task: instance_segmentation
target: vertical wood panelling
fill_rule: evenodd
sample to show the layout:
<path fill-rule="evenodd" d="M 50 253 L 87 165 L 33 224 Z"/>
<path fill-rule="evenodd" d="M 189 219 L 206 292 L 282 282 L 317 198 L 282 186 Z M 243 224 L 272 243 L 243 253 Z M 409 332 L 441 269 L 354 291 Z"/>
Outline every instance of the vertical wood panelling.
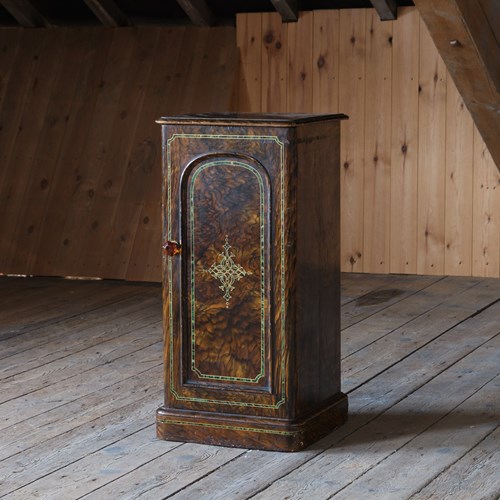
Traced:
<path fill-rule="evenodd" d="M 421 22 L 420 33 L 419 102 L 419 137 L 418 170 L 417 255 L 417 273 L 422 274 L 444 274 L 445 203 L 446 97 L 446 69 L 423 22 Z"/>
<path fill-rule="evenodd" d="M 350 119 L 342 124 L 341 145 L 341 267 L 342 271 L 363 271 L 364 250 L 363 246 L 364 166 L 365 161 L 364 154 L 365 57 L 366 9 L 357 10 L 340 10 L 340 28 L 339 51 L 340 66 L 339 77 L 339 111 L 348 114 Z"/>
<path fill-rule="evenodd" d="M 193 64 L 193 48 L 200 43 L 200 30 L 190 36 L 186 29 L 176 31 L 178 44 L 169 43 L 174 32 L 161 32 L 157 51 L 154 56 L 151 75 L 146 90 L 147 97 L 142 108 L 138 127 L 132 141 L 132 150 L 127 163 L 127 173 L 126 182 L 120 192 L 120 205 L 124 208 L 116 213 L 113 227 L 121 229 L 112 233 L 110 252 L 119 249 L 122 256 L 122 263 L 109 263 L 111 272 L 114 266 L 125 268 L 127 279 L 140 280 L 141 273 L 147 279 L 160 275 L 161 249 L 161 213 L 160 207 L 161 191 L 160 171 L 157 166 L 160 156 L 157 139 L 159 126 L 150 119 L 161 109 L 168 109 L 171 114 L 178 113 L 182 107 L 181 102 L 183 94 L 181 82 L 186 80 L 189 67 L 183 67 L 180 72 L 179 63 L 185 50 L 189 65 Z M 138 187 L 142 184 L 150 195 L 148 199 L 144 199 Z M 165 58 L 173 63 L 168 65 L 161 64 Z"/>
<path fill-rule="evenodd" d="M 262 13 L 262 35 L 263 39 L 262 60 L 262 111 L 268 112 L 281 111 L 286 109 L 287 100 L 288 78 L 287 37 L 287 24 L 281 23 L 281 16 L 277 13 Z"/>
<path fill-rule="evenodd" d="M 393 41 L 392 22 L 382 22 L 374 9 L 369 9 L 366 15 L 366 54 L 365 99 L 364 190 L 363 244 L 364 248 L 363 270 L 366 272 L 383 273 L 389 272 L 390 266 L 391 160 L 391 121 L 384 118 L 391 115 L 392 57 L 392 45 Z"/>
<path fill-rule="evenodd" d="M 234 28 L 197 29 L 144 27 L 140 28 L 78 28 L 39 30 L 0 30 L 0 59 L 9 67 L 0 69 L 0 209 L 4 221 L 0 229 L 0 273 L 95 276 L 111 278 L 159 281 L 161 256 L 161 215 L 160 130 L 154 119 L 172 113 L 230 110 L 238 63 Z"/>
<path fill-rule="evenodd" d="M 158 109 L 165 109 L 171 114 L 187 112 L 191 110 L 199 112 L 219 110 L 228 110 L 237 72 L 237 51 L 235 45 L 235 32 L 231 29 L 221 29 L 204 28 L 196 30 L 196 36 L 190 28 L 183 31 L 183 42 L 179 50 L 172 53 L 172 59 L 179 62 L 173 69 L 174 80 L 170 80 L 168 87 L 162 89 L 163 95 L 156 103 Z M 160 194 L 160 170 L 156 167 L 160 158 L 160 150 L 158 149 L 153 169 L 147 177 L 146 190 L 151 195 L 146 198 L 139 194 L 142 200 L 137 229 L 135 233 L 134 242 L 128 264 L 126 278 L 130 280 L 146 279 L 153 280 L 160 274 L 161 250 L 161 232 L 157 229 L 161 227 Z M 199 92 L 207 86 L 207 77 L 210 73 L 216 76 L 215 89 L 210 92 Z M 194 54 L 194 59 L 188 66 L 182 61 L 186 52 Z M 158 136 L 157 125 L 152 123 L 151 140 L 155 143 Z M 182 81 L 189 82 L 189 93 L 183 88 Z M 168 40 L 160 44 L 160 53 L 165 50 Z M 191 43 L 201 48 L 199 50 L 191 49 Z"/>
<path fill-rule="evenodd" d="M 52 86 L 61 68 L 61 61 L 65 39 L 65 32 L 61 30 L 48 30 L 44 44 L 37 58 L 37 63 L 31 75 L 29 87 L 24 99 L 24 110 L 15 140 L 9 162 L 11 168 L 8 176 L 4 180 L 8 190 L 8 195 L 10 202 L 3 213 L 2 224 L 2 231 L 9 237 L 0 254 L 0 268 L 11 263 L 14 257 L 25 267 L 27 256 L 24 248 L 15 246 L 21 232 L 33 233 L 34 223 L 23 218 L 26 206 L 32 195 L 47 188 L 46 181 L 38 179 L 38 169 L 37 146 L 44 127 L 52 90 Z"/>
<path fill-rule="evenodd" d="M 342 270 L 348 271 L 499 276 L 500 212 L 496 172 L 489 155 L 477 136 L 473 142 L 470 113 L 461 107 L 461 100 L 416 8 L 399 8 L 397 21 L 380 23 L 373 9 L 313 11 L 312 36 L 309 14 L 302 14 L 297 24 L 278 24 L 273 17 L 272 32 L 288 33 L 287 61 L 271 52 L 271 37 L 266 41 L 269 23 L 263 20 L 262 65 L 261 87 L 250 91 L 262 96 L 265 109 L 279 112 L 296 111 L 320 113 L 339 112 L 348 114 L 350 119 L 342 124 L 341 166 Z M 247 15 L 240 15 L 237 28 L 243 65 L 259 66 L 254 57 L 258 50 L 248 35 Z M 287 90 L 277 84 L 285 78 L 289 82 Z M 311 52 L 312 67 L 303 57 Z M 245 105 L 240 110 L 261 111 Z M 284 93 L 288 94 L 288 106 L 283 105 Z M 242 102 L 248 103 L 248 96 L 242 96 Z M 300 79 L 301 65 L 306 70 Z M 312 69 L 312 82 L 307 73 Z"/>
<path fill-rule="evenodd" d="M 312 110 L 316 113 L 339 113 L 339 73 L 340 69 L 339 48 L 340 20 L 340 11 L 336 10 L 331 10 L 327 11 L 314 11 L 313 42 L 313 101 Z"/>
<path fill-rule="evenodd" d="M 127 181 L 120 194 L 126 209 L 116 214 L 115 227 L 127 228 L 127 234 L 115 232 L 113 239 L 115 246 L 123 248 L 122 257 L 127 279 L 138 280 L 141 273 L 146 277 L 159 276 L 161 257 L 161 235 L 157 228 L 161 226 L 161 210 L 158 210 L 161 196 L 161 182 L 157 182 L 161 174 L 156 166 L 160 157 L 160 151 L 157 147 L 156 137 L 158 133 L 158 126 L 151 122 L 150 118 L 154 113 L 154 105 L 159 109 L 170 109 L 171 114 L 177 114 L 182 107 L 183 93 L 180 82 L 188 78 L 189 66 L 193 66 L 194 48 L 200 45 L 200 40 L 205 40 L 205 30 L 198 31 L 190 37 L 184 30 L 177 34 L 180 43 L 174 46 L 168 43 L 170 34 L 160 38 L 158 55 L 162 50 L 165 56 L 172 61 L 172 66 L 161 66 L 161 55 L 155 56 L 159 59 L 154 61 L 151 77 L 148 83 L 147 95 L 155 96 L 153 100 L 148 99 L 143 110 L 140 124 L 133 142 L 133 148 L 128 163 Z M 175 69 L 183 55 L 182 46 L 186 51 L 185 55 L 190 65 L 181 71 Z M 145 200 L 137 186 L 145 183 L 145 188 L 152 195 Z M 126 223 L 127 218 L 131 223 Z"/>
<path fill-rule="evenodd" d="M 446 182 L 445 193 L 446 197 L 445 222 L 445 273 L 451 275 L 470 275 L 472 271 L 472 220 L 472 214 L 473 174 L 473 121 L 451 78 L 447 78 L 446 101 Z"/>
<path fill-rule="evenodd" d="M 240 51 L 239 79 L 238 92 L 238 110 L 257 112 L 261 111 L 262 101 L 262 14 L 258 13 L 254 14 L 237 14 L 237 45 Z"/>
<path fill-rule="evenodd" d="M 59 246 L 57 261 L 62 269 L 70 267 L 77 276 L 93 275 L 95 268 L 91 269 L 85 257 L 91 243 L 96 248 L 95 243 L 101 241 L 103 218 L 109 216 L 111 205 L 103 213 L 95 215 L 92 210 L 96 199 L 106 195 L 99 181 L 113 137 L 114 116 L 119 113 L 120 95 L 127 79 L 135 41 L 129 29 L 115 30 L 104 72 L 96 90 L 97 97 L 81 155 L 75 169 L 75 176 L 81 178 L 67 208 L 66 217 L 63 229 L 68 244 Z M 97 251 L 97 258 L 103 256 Z"/>
<path fill-rule="evenodd" d="M 77 28 L 41 30 L 1 29 L 0 39 L 0 273 L 95 276 L 141 280 L 160 280 L 160 139 L 155 117 L 174 113 L 231 109 L 233 101 L 243 111 L 343 112 L 351 118 L 342 124 L 341 165 L 341 193 L 342 270 L 350 271 L 500 276 L 500 185 L 498 171 L 475 128 L 416 9 L 402 7 L 397 21 L 380 23 L 372 9 L 316 11 L 302 14 L 296 24 L 282 24 L 276 13 L 238 15 L 236 35 L 232 28 Z M 237 71 L 237 49 L 240 53 L 240 75 Z"/>
<path fill-rule="evenodd" d="M 417 206 L 418 118 L 418 97 L 419 51 L 414 49 L 419 46 L 419 14 L 414 8 L 399 8 L 398 13 L 398 21 L 393 23 L 393 59 L 391 125 L 392 134 L 391 163 L 391 214 L 390 237 L 390 273 L 417 273 Z"/>
<path fill-rule="evenodd" d="M 287 97 L 287 111 L 293 113 L 301 113 L 306 112 L 312 109 L 313 73 L 312 49 L 313 41 L 313 12 L 306 12 L 299 15 L 299 21 L 295 23 L 289 23 L 287 32 L 288 42 L 288 74 Z"/>
<path fill-rule="evenodd" d="M 18 209 L 19 217 L 17 236 L 12 238 L 14 254 L 10 256 L 11 265 L 22 272 L 23 268 L 31 269 L 36 259 L 36 252 L 42 236 L 42 226 L 47 214 L 48 202 L 50 198 L 58 154 L 62 146 L 72 108 L 75 91 L 79 87 L 74 75 L 78 73 L 86 47 L 81 43 L 79 30 L 65 30 L 64 53 L 61 58 L 61 65 L 51 90 L 50 102 L 57 100 L 58 106 L 48 108 L 44 118 L 44 123 L 38 140 L 37 147 L 34 157 L 35 167 L 30 179 L 31 184 L 29 195 Z"/>
<path fill-rule="evenodd" d="M 474 171 L 473 194 L 473 231 L 472 248 L 473 256 L 472 271 L 473 275 L 495 277 L 500 276 L 500 174 L 493 161 L 476 127 L 474 127 Z"/>
<path fill-rule="evenodd" d="M 130 35 L 132 42 L 132 50 L 125 70 L 127 75 L 119 93 L 116 97 L 116 102 L 112 113 L 111 134 L 101 154 L 98 158 L 99 170 L 96 179 L 96 195 L 89 213 L 88 220 L 90 224 L 92 237 L 87 239 L 82 246 L 80 257 L 89 269 L 97 269 L 97 276 L 102 275 L 104 271 L 103 266 L 107 259 L 103 258 L 108 252 L 96 252 L 95 248 L 105 249 L 115 226 L 123 228 L 125 224 L 120 224 L 116 217 L 119 212 L 116 207 L 123 207 L 124 199 L 120 197 L 123 187 L 127 181 L 128 173 L 127 165 L 130 157 L 135 133 L 141 113 L 132 110 L 142 110 L 148 79 L 152 69 L 153 59 L 157 46 L 159 29 L 136 29 Z M 116 165 L 121 165 L 126 168 L 117 169 Z M 144 183 L 139 181 L 138 185 L 144 187 Z"/>
<path fill-rule="evenodd" d="M 53 178 L 48 190 L 47 211 L 42 223 L 35 261 L 28 273 L 44 275 L 75 275 L 72 268 L 64 265 L 71 260 L 71 252 L 62 253 L 61 249 L 70 245 L 69 235 L 64 230 L 67 213 L 74 197 L 78 195 L 84 176 L 77 172 L 91 122 L 100 85 L 113 35 L 113 30 L 108 29 L 81 30 L 84 51 L 79 69 L 74 76 L 77 81 L 77 87 L 69 110 L 64 119 L 66 123 L 64 141 L 58 155 L 54 159 L 55 164 Z M 55 101 L 54 108 L 59 107 L 59 102 Z"/>
<path fill-rule="evenodd" d="M 16 174 L 16 163 L 10 160 L 17 140 L 23 129 L 23 118 L 27 100 L 34 83 L 34 75 L 43 46 L 46 33 L 44 29 L 41 34 L 37 34 L 35 30 L 23 30 L 16 56 L 12 61 L 10 71 L 3 73 L 7 69 L 2 66 L 2 81 L 6 82 L 2 103 L 0 118 L 0 163 L 2 167 L 0 171 L 0 212 L 5 217 L 11 206 L 12 194 L 12 180 Z M 7 254 L 10 238 L 2 238 L 0 242 L 0 256 Z M 11 34 L 11 29 L 6 32 Z"/>

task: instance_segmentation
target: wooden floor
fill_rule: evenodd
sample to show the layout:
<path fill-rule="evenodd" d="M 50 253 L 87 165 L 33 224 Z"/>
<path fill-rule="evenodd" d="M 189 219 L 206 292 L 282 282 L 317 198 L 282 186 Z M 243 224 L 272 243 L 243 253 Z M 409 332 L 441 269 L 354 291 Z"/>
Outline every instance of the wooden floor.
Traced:
<path fill-rule="evenodd" d="M 361 275 L 343 275 L 343 390 L 349 394 L 350 416 L 348 423 L 305 451 L 293 454 L 251 451 L 155 440 L 154 411 L 162 401 L 162 345 L 160 288 L 155 285 L 126 284 L 104 281 L 0 278 L 0 496 L 15 499 L 159 499 L 173 497 L 183 499 L 297 498 L 388 499 L 498 499 L 500 492 L 500 280 L 487 279 Z"/>

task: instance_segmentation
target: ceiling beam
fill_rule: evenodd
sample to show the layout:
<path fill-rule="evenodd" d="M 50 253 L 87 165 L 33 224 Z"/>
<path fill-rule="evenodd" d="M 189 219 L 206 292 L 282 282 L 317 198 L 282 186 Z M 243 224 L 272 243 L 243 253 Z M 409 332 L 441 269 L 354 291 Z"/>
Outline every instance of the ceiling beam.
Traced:
<path fill-rule="evenodd" d="M 42 15 L 32 4 L 29 0 L 0 0 L 0 3 L 21 26 L 31 28 L 48 26 L 48 23 Z"/>
<path fill-rule="evenodd" d="M 413 0 L 429 31 L 432 38 L 456 86 L 500 172 L 500 50 L 499 41 L 495 35 L 495 20 L 484 13 L 498 9 L 498 0 L 482 0 L 475 2 L 468 0 Z"/>
<path fill-rule="evenodd" d="M 377 12 L 381 20 L 381 21 L 392 20 L 397 20 L 397 0 L 370 0 L 373 6 Z"/>
<path fill-rule="evenodd" d="M 205 0 L 177 0 L 177 2 L 187 15 L 193 24 L 197 26 L 212 26 L 216 24 L 216 18 L 215 16 L 207 4 Z"/>
<path fill-rule="evenodd" d="M 274 7 L 279 13 L 281 15 L 283 22 L 296 22 L 298 19 L 298 11 L 299 13 L 298 4 L 298 0 L 271 0 Z"/>
<path fill-rule="evenodd" d="M 104 26 L 114 27 L 125 26 L 131 26 L 132 22 L 128 17 L 113 0 L 84 0 L 87 6 L 92 10 L 95 15 Z"/>

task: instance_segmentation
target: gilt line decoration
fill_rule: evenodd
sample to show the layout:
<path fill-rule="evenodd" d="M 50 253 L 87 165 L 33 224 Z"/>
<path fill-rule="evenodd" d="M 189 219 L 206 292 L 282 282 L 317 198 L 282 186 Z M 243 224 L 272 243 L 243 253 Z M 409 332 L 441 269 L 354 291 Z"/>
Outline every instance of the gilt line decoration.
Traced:
<path fill-rule="evenodd" d="M 173 133 L 168 139 L 166 145 L 166 205 L 164 210 L 165 222 L 164 230 L 167 239 L 172 239 L 175 212 L 173 200 L 176 186 L 173 181 L 174 175 L 173 146 L 181 140 L 202 140 L 216 145 L 223 141 L 232 142 L 242 140 L 250 142 L 261 141 L 274 144 L 278 147 L 279 161 L 278 193 L 279 233 L 279 252 L 280 300 L 279 304 L 280 318 L 279 324 L 280 342 L 280 355 L 278 359 L 281 375 L 277 389 L 276 400 L 259 402 L 249 402 L 240 398 L 233 399 L 216 397 L 209 399 L 185 392 L 182 386 L 177 383 L 174 374 L 174 366 L 180 362 L 174 356 L 174 326 L 173 293 L 174 285 L 172 260 L 168 259 L 166 268 L 168 287 L 169 334 L 168 339 L 170 348 L 168 372 L 170 394 L 176 401 L 184 401 L 242 407 L 262 408 L 266 409 L 277 410 L 286 402 L 285 381 L 285 356 L 286 348 L 285 321 L 286 316 L 285 247 L 284 239 L 285 227 L 285 144 L 278 136 L 268 135 L 198 134 Z M 262 335 L 261 346 L 262 356 L 260 373 L 254 378 L 226 377 L 228 376 L 201 374 L 202 378 L 230 381 L 255 383 L 264 376 L 265 362 L 265 312 L 263 307 L 262 312 Z M 234 161 L 229 162 L 225 159 L 224 164 L 228 163 L 250 170 L 254 170 L 247 165 Z M 191 337 L 195 336 L 194 316 L 191 326 Z M 199 375 L 193 358 L 193 370 Z M 205 167 L 220 163 L 215 161 Z M 194 278 L 191 286 L 194 293 Z M 193 221 L 194 214 L 190 214 Z"/>

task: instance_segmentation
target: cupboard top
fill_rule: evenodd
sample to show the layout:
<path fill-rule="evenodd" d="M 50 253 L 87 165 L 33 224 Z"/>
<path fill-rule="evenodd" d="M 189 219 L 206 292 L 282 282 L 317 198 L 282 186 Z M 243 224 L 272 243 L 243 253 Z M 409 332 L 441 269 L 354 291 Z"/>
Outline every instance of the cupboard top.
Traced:
<path fill-rule="evenodd" d="M 343 120 L 349 117 L 343 114 L 293 114 L 271 113 L 242 113 L 226 112 L 224 113 L 211 113 L 191 114 L 163 117 L 157 120 L 157 123 L 164 125 L 188 124 L 201 125 L 244 126 L 244 125 L 257 126 L 293 127 L 301 124 L 322 121 Z"/>

